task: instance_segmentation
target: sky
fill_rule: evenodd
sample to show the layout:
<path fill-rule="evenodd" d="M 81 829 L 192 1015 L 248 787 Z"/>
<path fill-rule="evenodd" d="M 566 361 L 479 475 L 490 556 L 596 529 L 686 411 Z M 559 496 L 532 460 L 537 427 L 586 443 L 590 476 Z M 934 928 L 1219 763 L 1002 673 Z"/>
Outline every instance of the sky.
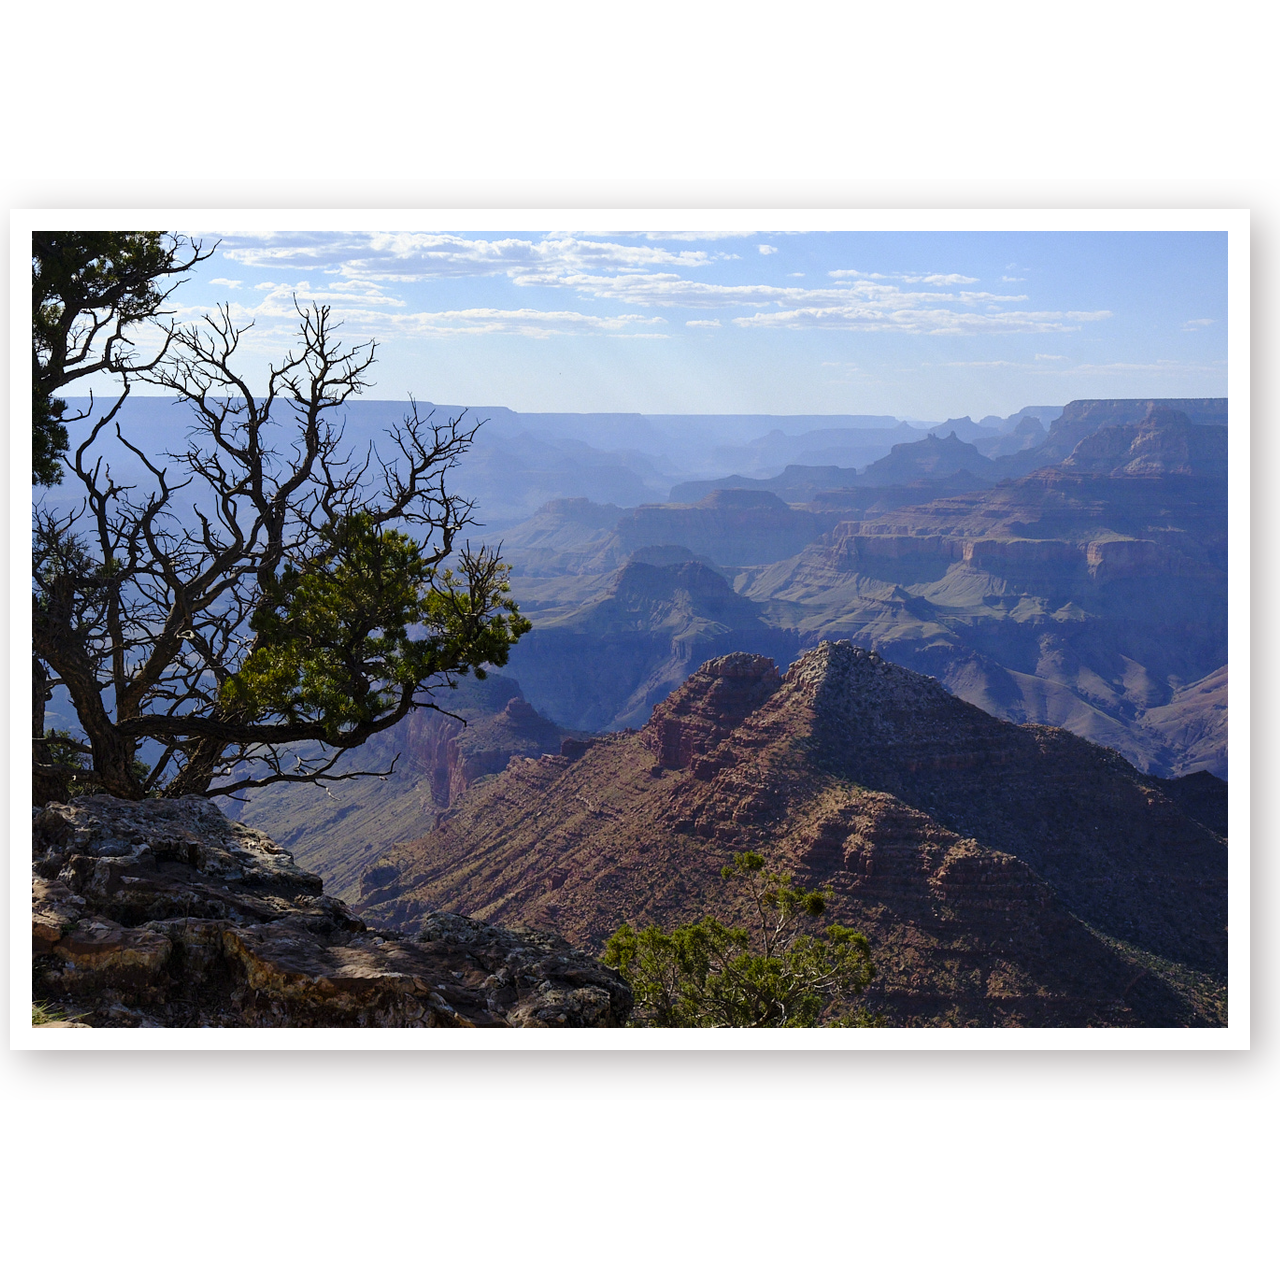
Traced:
<path fill-rule="evenodd" d="M 1054 405 L 1081 398 L 1225 396 L 1228 323 L 1225 232 L 744 232 L 502 231 L 235 232 L 195 231 L 215 251 L 173 294 L 176 318 L 184 323 L 225 302 L 237 323 L 254 323 L 242 346 L 254 382 L 288 348 L 293 332 L 293 299 L 327 303 L 351 343 L 375 338 L 380 348 L 368 396 L 546 412 L 872 414 L 931 420 L 1011 414 L 1024 405 Z"/>

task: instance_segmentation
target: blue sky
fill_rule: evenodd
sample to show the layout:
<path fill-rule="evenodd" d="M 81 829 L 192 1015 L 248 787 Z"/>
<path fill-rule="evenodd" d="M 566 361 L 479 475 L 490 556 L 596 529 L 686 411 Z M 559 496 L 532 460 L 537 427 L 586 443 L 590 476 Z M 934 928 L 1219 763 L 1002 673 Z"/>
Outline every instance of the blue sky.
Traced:
<path fill-rule="evenodd" d="M 351 342 L 376 337 L 381 347 L 369 396 L 508 407 L 525 412 L 760 413 L 865 413 L 929 419 L 1011 413 L 1026 404 L 1059 404 L 1076 398 L 1226 395 L 1226 234 L 1222 232 L 905 232 L 694 233 L 416 231 L 239 233 L 200 231 L 220 248 L 179 289 L 172 300 L 184 322 L 222 301 L 254 328 L 243 352 L 257 372 L 289 346 L 293 296 L 330 303 Z"/>

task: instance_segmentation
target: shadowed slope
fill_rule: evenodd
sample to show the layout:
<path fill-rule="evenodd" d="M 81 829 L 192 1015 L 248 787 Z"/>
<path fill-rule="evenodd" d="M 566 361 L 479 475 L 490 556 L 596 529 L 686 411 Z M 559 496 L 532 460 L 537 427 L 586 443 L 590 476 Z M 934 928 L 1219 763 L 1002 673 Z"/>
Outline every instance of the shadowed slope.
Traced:
<path fill-rule="evenodd" d="M 775 658 L 789 659 L 798 649 L 794 635 L 761 619 L 759 606 L 734 592 L 722 575 L 695 559 L 654 565 L 635 559 L 618 572 L 601 595 L 552 622 L 538 626 L 514 649 L 507 670 L 520 681 L 531 701 L 557 722 L 587 733 L 643 725 L 653 707 L 710 656 L 738 649 L 762 649 Z"/>
<path fill-rule="evenodd" d="M 829 881 L 836 892 L 831 915 L 868 932 L 880 972 L 870 1000 L 894 1022 L 1061 1025 L 1214 1023 L 1221 1018 L 1220 983 L 1225 976 L 1225 843 L 1120 757 L 1059 730 L 1008 725 L 961 701 L 937 684 L 846 643 L 819 645 L 780 677 L 762 660 L 740 653 L 708 663 L 658 708 L 646 730 L 594 741 L 580 759 L 525 760 L 476 785 L 434 833 L 397 851 L 366 889 L 362 911 L 401 928 L 431 908 L 463 911 L 499 922 L 543 922 L 582 944 L 598 947 L 622 920 L 669 926 L 711 910 L 728 916 L 741 909 L 716 872 L 734 848 L 768 852 L 805 883 Z"/>

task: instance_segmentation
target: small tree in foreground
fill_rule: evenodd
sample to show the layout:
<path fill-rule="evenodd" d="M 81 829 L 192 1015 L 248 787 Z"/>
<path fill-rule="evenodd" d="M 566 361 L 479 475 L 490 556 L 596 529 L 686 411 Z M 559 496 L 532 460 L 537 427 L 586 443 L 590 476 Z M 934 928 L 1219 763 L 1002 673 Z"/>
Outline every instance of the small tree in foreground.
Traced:
<path fill-rule="evenodd" d="M 457 545 L 473 506 L 450 485 L 450 473 L 477 429 L 421 415 L 414 403 L 384 446 L 355 456 L 342 443 L 341 405 L 364 388 L 375 345 L 341 346 L 327 307 L 299 308 L 298 346 L 269 372 L 259 395 L 238 370 L 242 335 L 226 308 L 199 326 L 170 332 L 163 356 L 144 370 L 122 371 L 125 394 L 132 377 L 169 391 L 190 414 L 186 441 L 160 457 L 129 438 L 117 420 L 125 395 L 68 451 L 66 484 L 36 506 L 33 534 L 34 746 L 37 795 L 56 787 L 102 790 L 121 797 L 229 795 L 278 782 L 334 780 L 355 775 L 334 771 L 342 755 L 431 701 L 432 690 L 507 660 L 510 646 L 530 627 L 508 594 L 507 571 L 498 550 Z M 56 684 L 66 687 L 84 737 L 50 742 L 43 729 L 43 700 Z M 127 484 L 109 460 L 112 453 L 144 480 Z"/>
<path fill-rule="evenodd" d="M 789 873 L 766 870 L 764 857 L 752 852 L 736 854 L 733 863 L 721 869 L 723 879 L 741 881 L 751 902 L 752 928 L 728 926 L 711 916 L 666 932 L 654 925 L 638 931 L 626 923 L 607 942 L 603 958 L 631 983 L 636 999 L 633 1025 L 663 1027 L 809 1027 L 820 1025 L 875 1025 L 864 1012 L 848 1006 L 876 976 L 868 941 L 862 934 L 834 923 L 819 931 L 815 925 L 827 908 L 826 892 L 793 888 Z"/>

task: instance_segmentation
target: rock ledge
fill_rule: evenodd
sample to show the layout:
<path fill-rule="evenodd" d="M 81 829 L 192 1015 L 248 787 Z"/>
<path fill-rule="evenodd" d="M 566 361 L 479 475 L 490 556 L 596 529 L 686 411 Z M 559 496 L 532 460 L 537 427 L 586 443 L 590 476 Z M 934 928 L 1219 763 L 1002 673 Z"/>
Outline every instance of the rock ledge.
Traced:
<path fill-rule="evenodd" d="M 413 939 L 389 930 L 375 933 L 264 834 L 228 819 L 213 803 L 197 798 L 132 802 L 96 795 L 33 810 L 33 990 L 36 999 L 56 1004 L 75 1025 L 131 1027 L 351 1027 L 622 1026 L 630 1013 L 633 994 L 621 977 L 553 933 L 497 926 L 438 912 Z"/>

